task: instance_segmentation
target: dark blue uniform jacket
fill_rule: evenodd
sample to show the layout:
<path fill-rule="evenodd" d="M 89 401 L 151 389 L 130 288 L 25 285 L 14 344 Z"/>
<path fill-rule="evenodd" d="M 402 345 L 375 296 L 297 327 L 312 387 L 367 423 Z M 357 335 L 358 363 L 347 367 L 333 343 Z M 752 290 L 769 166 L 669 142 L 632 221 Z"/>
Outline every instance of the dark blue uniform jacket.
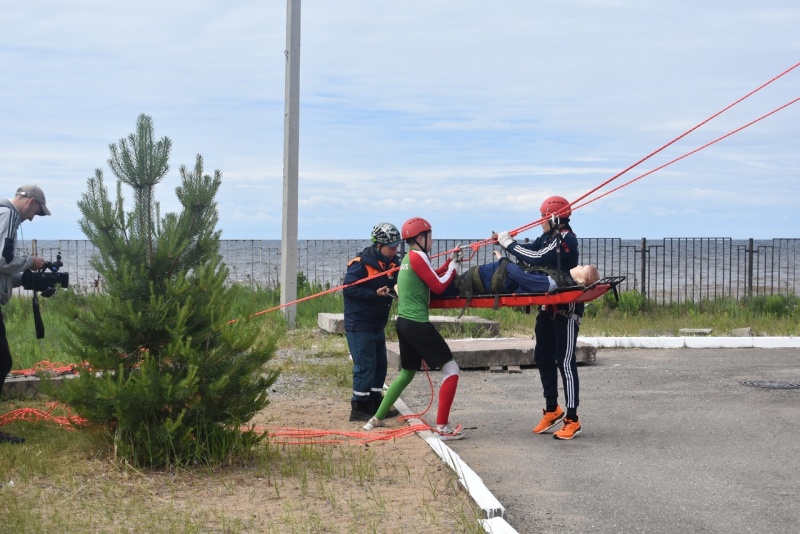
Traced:
<path fill-rule="evenodd" d="M 376 332 L 382 330 L 387 324 L 392 302 L 391 298 L 378 296 L 376 292 L 380 287 L 388 286 L 393 289 L 396 284 L 397 271 L 392 273 L 380 276 L 359 284 L 343 289 L 344 302 L 345 330 L 349 331 Z M 372 275 L 387 271 L 400 265 L 400 257 L 387 258 L 378 253 L 377 246 L 373 245 L 364 249 L 359 256 L 350 260 L 344 280 L 344 286 Z"/>

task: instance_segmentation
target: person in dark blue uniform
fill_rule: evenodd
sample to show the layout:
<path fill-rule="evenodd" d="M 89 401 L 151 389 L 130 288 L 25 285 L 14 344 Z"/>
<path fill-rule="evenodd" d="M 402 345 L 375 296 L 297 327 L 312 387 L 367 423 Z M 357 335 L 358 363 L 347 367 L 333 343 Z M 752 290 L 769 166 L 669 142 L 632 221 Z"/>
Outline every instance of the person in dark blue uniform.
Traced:
<path fill-rule="evenodd" d="M 393 300 L 392 295 L 396 281 L 396 269 L 401 265 L 397 251 L 402 240 L 398 229 L 391 223 L 383 222 L 374 226 L 371 236 L 372 244 L 350 261 L 343 282 L 346 287 L 343 291 L 345 328 L 349 348 L 353 361 L 353 394 L 351 400 L 350 421 L 368 421 L 376 411 L 382 400 L 382 393 L 387 373 L 387 360 L 385 330 Z M 398 415 L 397 410 L 391 409 L 389 417 Z M 354 283 L 366 278 L 371 278 L 363 283 Z"/>

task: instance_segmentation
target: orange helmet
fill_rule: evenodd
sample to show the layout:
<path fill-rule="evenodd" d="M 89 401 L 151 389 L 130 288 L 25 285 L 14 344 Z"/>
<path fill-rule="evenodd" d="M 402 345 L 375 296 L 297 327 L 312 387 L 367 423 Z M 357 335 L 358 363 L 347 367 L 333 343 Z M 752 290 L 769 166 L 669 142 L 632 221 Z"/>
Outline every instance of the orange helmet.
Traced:
<path fill-rule="evenodd" d="M 546 199 L 541 205 L 540 212 L 544 218 L 554 215 L 560 219 L 568 219 L 571 215 L 571 210 L 569 202 L 564 197 L 558 196 L 553 196 Z"/>
<path fill-rule="evenodd" d="M 431 230 L 431 225 L 424 219 L 417 217 L 415 217 L 408 220 L 402 225 L 401 234 L 402 238 L 405 240 L 411 239 L 427 231 Z"/>

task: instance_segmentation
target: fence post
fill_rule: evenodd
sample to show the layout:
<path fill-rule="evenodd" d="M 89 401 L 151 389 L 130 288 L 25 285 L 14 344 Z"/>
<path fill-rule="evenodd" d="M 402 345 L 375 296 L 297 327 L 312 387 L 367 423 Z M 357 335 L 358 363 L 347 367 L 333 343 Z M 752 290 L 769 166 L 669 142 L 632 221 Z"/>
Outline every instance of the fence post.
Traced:
<path fill-rule="evenodd" d="M 747 296 L 752 298 L 753 280 L 753 270 L 754 248 L 754 242 L 753 238 L 748 238 L 747 259 Z"/>
<path fill-rule="evenodd" d="M 643 237 L 641 241 L 641 288 L 640 293 L 647 299 L 646 288 L 646 270 L 647 262 L 646 257 L 647 251 L 646 238 Z"/>

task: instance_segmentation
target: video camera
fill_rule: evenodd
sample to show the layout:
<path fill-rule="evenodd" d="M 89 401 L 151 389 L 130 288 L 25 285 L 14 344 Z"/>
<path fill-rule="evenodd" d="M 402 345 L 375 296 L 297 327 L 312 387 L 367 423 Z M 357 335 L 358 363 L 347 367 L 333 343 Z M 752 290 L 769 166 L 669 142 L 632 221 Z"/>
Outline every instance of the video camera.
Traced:
<path fill-rule="evenodd" d="M 58 252 L 56 262 L 45 261 L 43 268 L 37 271 L 27 270 L 22 273 L 21 284 L 24 289 L 36 292 L 40 292 L 43 297 L 49 297 L 53 295 L 59 285 L 64 288 L 69 287 L 69 273 L 65 272 L 58 272 L 63 265 L 61 254 Z"/>

